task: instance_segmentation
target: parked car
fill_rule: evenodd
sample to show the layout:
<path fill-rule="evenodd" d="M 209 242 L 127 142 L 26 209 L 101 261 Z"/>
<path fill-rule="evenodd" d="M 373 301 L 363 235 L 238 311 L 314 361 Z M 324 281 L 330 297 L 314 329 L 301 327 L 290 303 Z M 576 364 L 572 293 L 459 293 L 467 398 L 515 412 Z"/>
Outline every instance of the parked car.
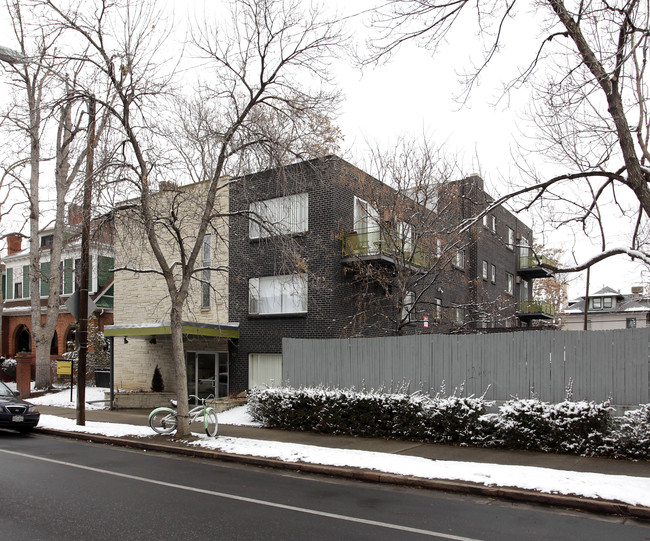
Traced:
<path fill-rule="evenodd" d="M 39 422 L 40 414 L 35 406 L 17 397 L 18 393 L 13 391 L 2 382 L 0 380 L 0 428 L 17 430 L 23 433 L 31 431 Z"/>

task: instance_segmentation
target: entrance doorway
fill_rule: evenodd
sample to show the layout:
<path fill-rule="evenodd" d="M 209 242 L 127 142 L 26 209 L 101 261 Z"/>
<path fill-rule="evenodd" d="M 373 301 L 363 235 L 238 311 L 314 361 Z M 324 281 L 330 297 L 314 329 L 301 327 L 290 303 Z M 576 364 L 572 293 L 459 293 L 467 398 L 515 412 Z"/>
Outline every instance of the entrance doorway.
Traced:
<path fill-rule="evenodd" d="M 190 395 L 194 395 L 204 398 L 212 394 L 216 397 L 227 397 L 229 391 L 228 352 L 192 352 L 190 351 L 186 353 L 186 360 L 188 391 Z"/>

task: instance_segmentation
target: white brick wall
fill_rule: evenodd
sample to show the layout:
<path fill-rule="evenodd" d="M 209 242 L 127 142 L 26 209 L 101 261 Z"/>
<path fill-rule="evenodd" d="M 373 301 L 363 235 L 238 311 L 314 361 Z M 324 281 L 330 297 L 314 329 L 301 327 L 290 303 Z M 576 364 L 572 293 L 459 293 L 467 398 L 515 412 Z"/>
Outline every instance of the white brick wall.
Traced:
<path fill-rule="evenodd" d="M 139 273 L 125 270 L 114 273 L 114 321 L 115 325 L 169 322 L 170 301 L 166 283 L 162 275 L 151 273 Z M 156 344 L 149 344 L 149 338 L 128 338 L 128 344 L 124 344 L 123 337 L 116 336 L 115 341 L 115 382 L 118 387 L 125 390 L 150 389 L 154 369 L 157 363 L 161 371 L 166 391 L 174 391 L 174 371 L 171 359 L 171 343 L 168 337 L 157 337 Z M 137 269 L 160 269 L 143 230 L 135 225 L 136 221 L 125 212 L 116 218 L 115 249 L 115 266 Z M 211 271 L 211 283 L 214 289 L 209 309 L 201 308 L 201 284 L 197 280 L 191 284 L 188 302 L 183 315 L 184 320 L 203 323 L 228 322 L 228 272 Z M 189 195 L 180 208 L 188 213 L 183 222 L 183 234 L 186 241 L 186 249 L 191 249 L 194 241 L 195 225 L 198 219 L 191 213 L 202 210 L 200 202 L 205 184 L 190 186 L 182 195 Z M 228 222 L 226 218 L 212 224 L 220 234 L 212 234 L 212 266 L 228 267 L 228 247 L 224 239 L 228 239 Z M 178 251 L 171 237 L 161 234 L 160 245 L 169 263 L 179 260 Z M 161 214 L 169 208 L 169 193 L 163 192 L 155 197 Z M 215 207 L 227 211 L 229 202 L 228 189 L 222 189 Z M 196 264 L 201 267 L 201 254 Z M 222 345 L 217 349 L 228 349 Z"/>

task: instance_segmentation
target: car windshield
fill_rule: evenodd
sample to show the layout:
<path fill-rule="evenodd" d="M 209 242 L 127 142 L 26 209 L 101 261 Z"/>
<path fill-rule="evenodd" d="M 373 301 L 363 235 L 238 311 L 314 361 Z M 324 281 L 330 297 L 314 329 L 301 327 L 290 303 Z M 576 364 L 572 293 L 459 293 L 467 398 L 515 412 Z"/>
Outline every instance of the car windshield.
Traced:
<path fill-rule="evenodd" d="M 14 397 L 13 393 L 4 383 L 0 381 L 0 396 L 9 396 Z"/>

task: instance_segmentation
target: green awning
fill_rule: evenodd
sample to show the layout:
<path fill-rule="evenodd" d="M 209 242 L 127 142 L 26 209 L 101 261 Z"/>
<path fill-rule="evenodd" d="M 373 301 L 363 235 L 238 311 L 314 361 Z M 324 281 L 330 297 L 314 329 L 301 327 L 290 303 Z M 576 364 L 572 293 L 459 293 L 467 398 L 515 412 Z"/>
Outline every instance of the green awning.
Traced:
<path fill-rule="evenodd" d="M 124 325 L 106 325 L 104 328 L 104 335 L 110 337 L 141 337 L 167 335 L 171 335 L 171 325 L 168 321 L 167 322 L 151 323 Z M 183 321 L 183 334 L 188 335 L 211 337 L 218 337 L 239 339 L 239 323 L 211 324 Z"/>

